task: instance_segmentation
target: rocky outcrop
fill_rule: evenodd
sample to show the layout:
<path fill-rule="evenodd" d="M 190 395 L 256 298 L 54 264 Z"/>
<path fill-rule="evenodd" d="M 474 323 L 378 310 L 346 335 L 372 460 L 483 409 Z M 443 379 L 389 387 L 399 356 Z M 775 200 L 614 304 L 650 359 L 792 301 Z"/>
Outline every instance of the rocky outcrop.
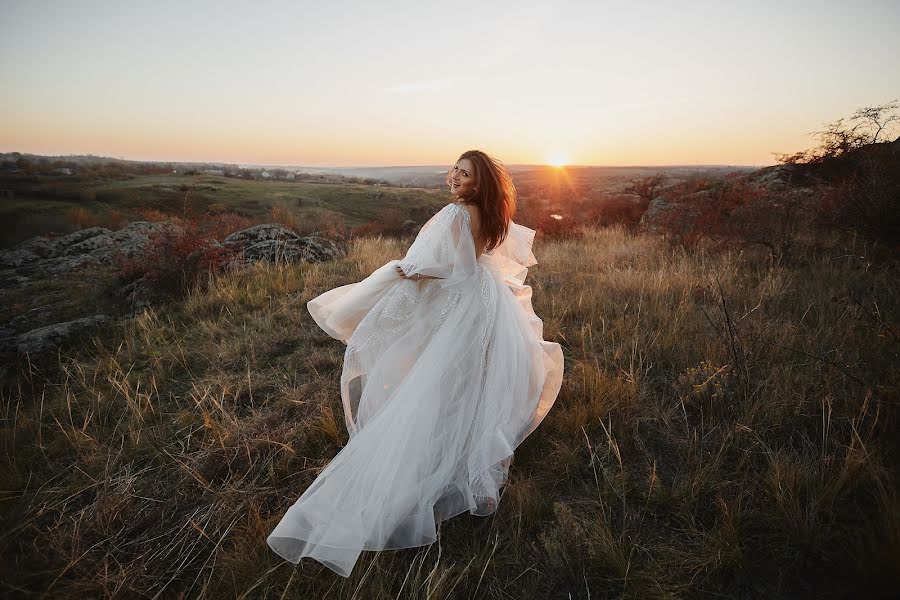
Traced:
<path fill-rule="evenodd" d="M 84 229 L 53 240 L 42 237 L 31 238 L 10 249 L 0 251 L 0 270 L 5 270 L 3 277 L 7 285 L 21 285 L 31 279 L 37 279 L 69 272 L 91 265 L 113 265 L 116 254 L 136 259 L 145 252 L 151 234 L 158 232 L 178 233 L 182 228 L 175 223 L 138 221 L 116 231 L 100 227 Z M 260 261 L 287 263 L 302 262 L 319 262 L 337 259 L 345 254 L 345 250 L 333 241 L 317 237 L 303 237 L 286 227 L 278 224 L 261 224 L 231 234 L 222 241 L 208 240 L 211 245 L 225 245 L 235 250 L 238 259 L 232 262 L 234 266 Z"/>
<path fill-rule="evenodd" d="M 55 239 L 34 237 L 6 250 L 0 250 L 0 289 L 24 287 L 93 266 L 115 266 L 117 255 L 135 259 L 144 256 L 154 233 L 181 233 L 183 229 L 176 223 L 137 221 L 117 231 L 93 226 Z M 241 269 L 261 261 L 282 264 L 301 262 L 320 262 L 337 259 L 345 255 L 346 251 L 342 245 L 327 239 L 309 236 L 305 237 L 280 224 L 261 224 L 233 233 L 221 241 L 212 239 L 206 241 L 211 246 L 225 246 L 230 250 L 225 268 Z M 54 317 L 63 309 L 58 299 L 36 295 L 27 310 L 15 315 L 7 324 L 0 324 L 0 353 L 13 351 L 32 355 L 46 352 L 60 344 L 74 340 L 111 320 L 108 315 L 95 315 L 52 323 Z M 132 311 L 157 303 L 161 298 L 150 284 L 140 279 L 121 287 L 116 293 Z M 70 305 L 68 319 L 72 317 Z M 37 326 L 49 322 L 53 324 Z"/>
<path fill-rule="evenodd" d="M 261 224 L 234 233 L 226 237 L 222 242 L 226 245 L 244 248 L 230 264 L 231 268 L 262 261 L 278 264 L 288 264 L 298 262 L 323 262 L 336 259 L 345 255 L 345 250 L 333 241 L 313 236 L 302 237 L 288 228 L 278 224 Z"/>
<path fill-rule="evenodd" d="M 660 195 L 652 199 L 640 220 L 640 225 L 644 231 L 657 232 L 665 228 L 664 224 L 670 228 L 678 223 L 687 226 L 707 209 L 721 185 L 725 184 L 726 180 L 717 180 L 705 188 L 689 193 L 680 192 L 678 185 L 669 186 L 661 191 Z M 747 183 L 759 194 L 763 201 L 773 208 L 778 208 L 780 198 L 790 196 L 794 201 L 811 196 L 815 193 L 813 189 L 805 186 L 806 180 L 798 176 L 796 168 L 792 165 L 777 165 L 763 168 L 735 178 L 730 184 Z M 677 223 L 671 221 L 671 217 L 676 217 Z"/>
<path fill-rule="evenodd" d="M 177 224 L 165 222 L 152 222 L 141 221 L 132 223 L 116 232 L 100 227 L 87 228 L 52 240 L 42 237 L 31 238 L 8 250 L 0 251 L 0 269 L 14 269 L 16 275 L 27 280 L 18 280 L 19 285 L 30 279 L 38 279 L 70 272 L 90 265 L 111 265 L 114 261 L 114 256 L 118 253 L 130 258 L 138 257 L 143 253 L 150 239 L 150 234 L 163 231 L 177 231 L 181 229 Z"/>
<path fill-rule="evenodd" d="M 653 199 L 649 204 L 647 209 L 640 219 L 640 224 L 645 230 L 653 232 L 659 230 L 661 222 L 666 221 L 668 217 L 676 211 L 680 211 L 684 216 L 691 217 L 696 216 L 698 211 L 692 211 L 689 207 L 686 211 L 684 208 L 673 203 L 667 195 L 663 194 Z M 709 198 L 710 190 L 703 190 L 693 194 L 692 197 L 698 200 Z"/>
<path fill-rule="evenodd" d="M 747 180 L 772 192 L 783 191 L 793 184 L 792 182 L 795 177 L 794 168 L 789 165 L 779 165 L 762 168 L 748 175 Z"/>
<path fill-rule="evenodd" d="M 45 353 L 63 343 L 81 337 L 98 328 L 111 322 L 110 316 L 100 314 L 36 328 L 18 336 L 15 343 L 20 353 L 32 355 Z"/>
<path fill-rule="evenodd" d="M 662 195 L 651 200 L 649 205 L 641 218 L 641 224 L 647 231 L 657 231 L 660 227 L 660 223 L 666 220 L 670 213 L 677 208 L 666 195 Z M 708 190 L 704 190 L 693 194 L 697 198 L 704 198 L 710 195 Z"/>

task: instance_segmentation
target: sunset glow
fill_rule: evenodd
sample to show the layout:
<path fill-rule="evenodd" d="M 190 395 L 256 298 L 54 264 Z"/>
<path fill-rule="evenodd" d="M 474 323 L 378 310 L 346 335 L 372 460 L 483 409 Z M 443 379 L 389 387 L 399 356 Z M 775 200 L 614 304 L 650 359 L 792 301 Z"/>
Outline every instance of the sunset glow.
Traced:
<path fill-rule="evenodd" d="M 550 155 L 547 161 L 548 165 L 556 167 L 561 167 L 565 166 L 568 162 L 564 154 L 557 152 Z"/>
<path fill-rule="evenodd" d="M 483 3 L 463 0 L 451 6 L 416 2 L 265 2 L 222 6 L 216 3 L 70 1 L 3 2 L 0 15 L 0 70 L 5 89 L 0 99 L 0 150 L 46 154 L 91 154 L 135 159 L 229 162 L 244 164 L 330 166 L 446 165 L 467 148 L 482 148 L 509 164 L 614 165 L 773 164 L 775 154 L 809 147 L 812 132 L 860 107 L 889 101 L 900 94 L 900 59 L 893 26 L 900 21 L 900 2 L 865 0 L 857 12 L 867 18 L 848 21 L 844 2 L 760 0 L 749 10 L 742 4 L 704 2 L 627 4 L 568 0 Z"/>

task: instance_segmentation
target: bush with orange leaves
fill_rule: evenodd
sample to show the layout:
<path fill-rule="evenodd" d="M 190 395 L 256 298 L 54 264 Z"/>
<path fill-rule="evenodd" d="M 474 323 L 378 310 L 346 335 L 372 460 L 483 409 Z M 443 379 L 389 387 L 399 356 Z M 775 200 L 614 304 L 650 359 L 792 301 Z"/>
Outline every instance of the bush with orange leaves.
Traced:
<path fill-rule="evenodd" d="M 123 227 L 128 221 L 128 217 L 119 210 L 113 209 L 105 213 L 96 213 L 82 206 L 76 206 L 65 209 L 64 214 L 68 222 L 72 224 L 72 229 L 84 229 L 92 227 L 103 227 L 114 230 Z"/>
<path fill-rule="evenodd" d="M 515 222 L 536 230 L 545 239 L 570 239 L 582 237 L 584 226 L 599 226 L 622 225 L 631 230 L 636 229 L 647 206 L 626 193 L 617 195 L 605 195 L 599 198 L 577 197 L 568 199 L 565 203 L 551 202 L 538 198 L 530 198 L 521 202 L 514 217 Z"/>
<path fill-rule="evenodd" d="M 536 230 L 543 239 L 561 239 L 576 238 L 581 236 L 581 226 L 586 222 L 570 204 L 567 210 L 549 205 L 540 200 L 528 199 L 520 203 L 513 218 L 516 223 Z"/>
<path fill-rule="evenodd" d="M 401 237 L 410 233 L 410 228 L 407 222 L 398 216 L 394 215 L 386 215 L 375 220 L 350 228 L 346 233 L 350 238 L 363 237 L 371 237 L 379 235 L 389 237 Z M 326 227 L 325 232 L 329 231 Z"/>
<path fill-rule="evenodd" d="M 645 201 L 641 198 L 636 200 L 631 194 L 617 194 L 615 195 L 608 195 L 601 200 L 587 205 L 581 210 L 582 220 L 587 224 L 599 226 L 621 225 L 632 231 L 638 228 L 642 216 L 646 211 L 649 201 Z"/>
<path fill-rule="evenodd" d="M 720 245 L 733 246 L 760 246 L 768 249 L 772 263 L 779 263 L 791 259 L 791 253 L 797 243 L 800 232 L 812 222 L 814 217 L 814 198 L 804 189 L 772 189 L 736 174 L 730 174 L 720 181 L 702 181 L 690 182 L 671 188 L 666 194 L 667 208 L 654 217 L 655 224 L 671 241 L 686 247 L 692 247 L 704 240 Z"/>
<path fill-rule="evenodd" d="M 249 227 L 254 224 L 250 219 L 232 213 L 208 214 L 200 219 L 186 219 L 144 209 L 141 214 L 147 221 L 166 221 L 177 226 L 151 233 L 143 253 L 137 257 L 129 257 L 120 253 L 116 259 L 120 281 L 126 283 L 141 279 L 154 294 L 169 299 L 178 299 L 192 286 L 205 282 L 210 273 L 219 272 L 240 249 L 219 241 L 235 231 Z"/>

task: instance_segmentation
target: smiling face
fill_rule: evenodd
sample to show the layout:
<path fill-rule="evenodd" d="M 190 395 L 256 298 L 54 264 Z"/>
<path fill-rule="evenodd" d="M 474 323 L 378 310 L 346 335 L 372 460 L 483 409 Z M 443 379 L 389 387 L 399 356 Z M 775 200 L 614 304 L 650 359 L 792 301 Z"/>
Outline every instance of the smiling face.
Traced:
<path fill-rule="evenodd" d="M 449 177 L 451 194 L 459 198 L 464 198 L 472 195 L 474 189 L 477 185 L 473 163 L 469 158 L 464 158 L 459 160 L 451 170 Z"/>

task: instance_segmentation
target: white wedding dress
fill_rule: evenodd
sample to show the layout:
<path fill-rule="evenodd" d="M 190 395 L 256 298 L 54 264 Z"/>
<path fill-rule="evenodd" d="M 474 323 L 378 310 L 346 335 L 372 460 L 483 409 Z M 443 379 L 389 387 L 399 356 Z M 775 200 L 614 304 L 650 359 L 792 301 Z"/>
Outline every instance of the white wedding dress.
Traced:
<path fill-rule="evenodd" d="M 507 238 L 500 246 L 477 257 L 467 209 L 451 201 L 424 225 L 402 261 L 392 260 L 360 282 L 332 289 L 309 301 L 308 308 L 316 323 L 330 336 L 347 343 L 340 386 L 349 441 L 286 513 L 266 541 L 282 558 L 295 563 L 308 556 L 347 578 L 362 550 L 384 550 L 423 546 L 437 541 L 437 524 L 465 511 L 483 516 L 494 512 L 516 447 L 536 428 L 556 400 L 563 376 L 563 356 L 559 344 L 543 341 L 543 324 L 532 308 L 530 286 L 524 285 L 528 267 L 537 263 L 531 249 L 536 231 L 511 222 Z M 440 278 L 416 281 L 400 276 L 397 265 L 408 275 L 419 273 Z"/>

